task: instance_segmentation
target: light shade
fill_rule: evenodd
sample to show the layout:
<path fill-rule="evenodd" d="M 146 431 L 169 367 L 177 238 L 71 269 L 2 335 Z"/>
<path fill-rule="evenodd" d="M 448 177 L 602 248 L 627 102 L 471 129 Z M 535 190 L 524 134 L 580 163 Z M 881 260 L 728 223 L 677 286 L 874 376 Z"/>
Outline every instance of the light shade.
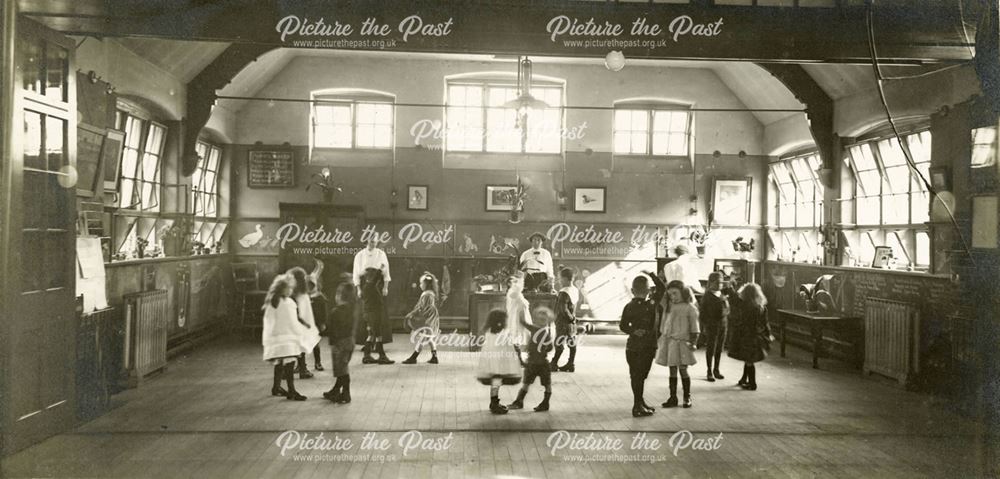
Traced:
<path fill-rule="evenodd" d="M 617 72 L 623 69 L 625 65 L 626 60 L 624 54 L 620 51 L 611 51 L 606 55 L 605 60 L 605 67 L 612 71 Z"/>

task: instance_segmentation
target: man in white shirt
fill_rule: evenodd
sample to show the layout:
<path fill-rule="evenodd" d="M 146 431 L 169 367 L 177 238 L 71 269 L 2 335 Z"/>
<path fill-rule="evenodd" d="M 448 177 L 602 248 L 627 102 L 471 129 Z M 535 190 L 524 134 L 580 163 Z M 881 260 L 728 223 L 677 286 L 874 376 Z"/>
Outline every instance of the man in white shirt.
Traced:
<path fill-rule="evenodd" d="M 702 292 L 703 290 L 698 277 L 698 273 L 697 256 L 690 253 L 687 245 L 679 245 L 674 248 L 674 252 L 677 257 L 675 260 L 665 265 L 662 272 L 666 282 L 677 280 L 682 282 L 696 292 Z"/>
<path fill-rule="evenodd" d="M 519 262 L 519 268 L 526 273 L 524 286 L 527 291 L 536 290 L 546 279 L 554 278 L 553 267 L 553 261 L 550 252 L 542 247 L 543 243 L 546 238 L 541 232 L 535 232 L 529 237 L 532 247 L 521 254 Z"/>
<path fill-rule="evenodd" d="M 360 251 L 355 255 L 353 265 L 353 278 L 355 285 L 360 286 L 361 278 L 364 274 L 367 268 L 373 268 L 381 270 L 383 275 L 384 283 L 382 294 L 386 296 L 388 292 L 388 287 L 390 280 L 389 264 L 386 255 L 383 250 L 377 248 L 378 240 L 374 235 L 368 241 L 365 248 Z"/>

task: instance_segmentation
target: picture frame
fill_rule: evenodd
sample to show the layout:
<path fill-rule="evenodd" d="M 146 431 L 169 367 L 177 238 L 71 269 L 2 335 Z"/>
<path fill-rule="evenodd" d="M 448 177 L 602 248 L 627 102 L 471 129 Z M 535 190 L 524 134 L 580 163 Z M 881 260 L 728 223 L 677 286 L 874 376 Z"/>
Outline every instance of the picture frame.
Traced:
<path fill-rule="evenodd" d="M 950 191 L 951 187 L 950 180 L 950 169 L 946 166 L 934 166 L 929 168 L 929 179 L 933 188 L 937 191 Z"/>
<path fill-rule="evenodd" d="M 716 224 L 725 225 L 740 225 L 745 226 L 750 223 L 750 209 L 752 180 L 750 176 L 741 178 L 714 178 L 712 184 L 711 210 L 712 214 L 711 221 Z"/>
<path fill-rule="evenodd" d="M 486 211 L 495 211 L 508 212 L 513 210 L 516 201 L 517 185 L 487 185 L 485 189 L 485 207 Z"/>
<path fill-rule="evenodd" d="M 416 211 L 427 211 L 429 208 L 428 185 L 407 185 L 407 210 Z"/>
<path fill-rule="evenodd" d="M 892 248 L 888 246 L 876 246 L 872 264 L 872 268 L 886 268 L 893 256 Z"/>
<path fill-rule="evenodd" d="M 605 187 L 575 187 L 573 196 L 574 202 L 574 212 L 585 213 L 606 213 L 606 207 L 607 193 Z"/>
<path fill-rule="evenodd" d="M 99 167 L 103 172 L 103 188 L 105 192 L 117 192 L 120 180 L 121 166 L 121 159 L 125 137 L 125 132 L 120 130 L 110 129 L 106 132 L 101 151 L 101 158 L 99 162 Z"/>

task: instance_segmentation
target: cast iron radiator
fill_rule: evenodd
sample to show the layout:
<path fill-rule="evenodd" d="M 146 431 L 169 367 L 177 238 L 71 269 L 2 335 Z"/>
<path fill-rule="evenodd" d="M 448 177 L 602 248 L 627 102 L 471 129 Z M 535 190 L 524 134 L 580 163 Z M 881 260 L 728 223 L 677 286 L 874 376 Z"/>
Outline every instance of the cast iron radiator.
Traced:
<path fill-rule="evenodd" d="M 166 368 L 166 352 L 168 329 L 168 290 L 153 290 L 125 295 L 124 300 L 126 332 L 126 343 L 124 359 L 129 375 L 130 385 L 137 386 L 149 373 Z"/>
<path fill-rule="evenodd" d="M 865 356 L 863 370 L 864 374 L 876 373 L 895 379 L 905 386 L 919 370 L 919 341 L 920 321 L 919 314 L 914 305 L 909 303 L 868 297 L 866 301 L 865 312 Z"/>

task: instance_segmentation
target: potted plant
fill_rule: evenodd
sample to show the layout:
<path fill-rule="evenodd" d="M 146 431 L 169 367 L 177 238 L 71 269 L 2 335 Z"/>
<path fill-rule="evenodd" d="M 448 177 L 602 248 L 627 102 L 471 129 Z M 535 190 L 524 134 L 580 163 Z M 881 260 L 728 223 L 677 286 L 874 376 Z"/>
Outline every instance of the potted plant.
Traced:
<path fill-rule="evenodd" d="M 342 191 L 341 187 L 337 186 L 334 182 L 333 176 L 331 170 L 325 167 L 318 173 L 312 174 L 313 182 L 306 186 L 306 191 L 307 191 L 314 186 L 322 189 L 322 198 L 324 203 L 332 204 L 333 202 L 334 194 Z"/>
<path fill-rule="evenodd" d="M 140 259 L 145 257 L 145 250 L 149 243 L 148 239 L 142 238 L 136 238 L 135 243 L 135 252 L 136 258 L 140 258 Z"/>

